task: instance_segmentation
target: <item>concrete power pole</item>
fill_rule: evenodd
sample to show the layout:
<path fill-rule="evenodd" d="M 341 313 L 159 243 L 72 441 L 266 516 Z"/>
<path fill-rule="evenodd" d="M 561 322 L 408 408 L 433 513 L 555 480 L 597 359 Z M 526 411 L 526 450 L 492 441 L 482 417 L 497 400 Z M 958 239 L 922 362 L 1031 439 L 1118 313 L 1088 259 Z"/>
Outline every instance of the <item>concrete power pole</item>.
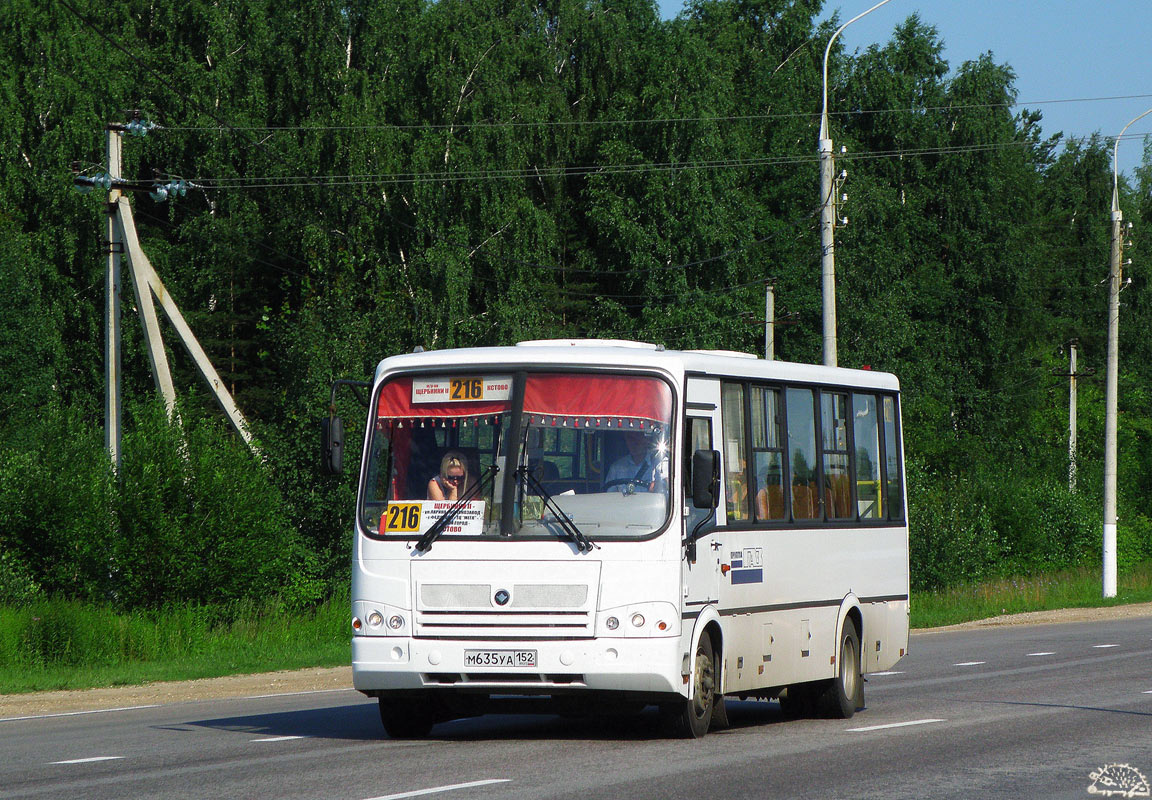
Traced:
<path fill-rule="evenodd" d="M 1069 376 L 1070 384 L 1069 417 L 1069 493 L 1076 493 L 1077 462 L 1077 343 L 1074 339 L 1070 344 L 1070 372 Z"/>
<path fill-rule="evenodd" d="M 1103 541 L 1102 548 L 1102 593 L 1105 598 L 1115 597 L 1117 592 L 1117 540 L 1116 536 L 1117 516 L 1117 431 L 1119 294 L 1122 280 L 1122 212 L 1119 206 L 1118 181 L 1118 148 L 1121 138 L 1131 125 L 1152 113 L 1149 109 L 1131 120 L 1121 131 L 1114 141 L 1113 164 L 1114 180 L 1111 215 L 1111 255 L 1109 277 L 1108 340 L 1106 380 L 1106 396 Z"/>
<path fill-rule="evenodd" d="M 163 398 L 170 418 L 175 416 L 175 389 L 155 307 L 159 304 L 220 406 L 251 450 L 258 452 L 247 422 L 141 247 L 127 192 L 149 191 L 157 198 L 184 191 L 183 185 L 145 186 L 122 178 L 122 135 L 125 130 L 139 132 L 146 129 L 138 121 L 126 125 L 114 124 L 107 126 L 108 173 L 96 178 L 77 176 L 73 183 L 84 192 L 98 186 L 107 188 L 108 237 L 109 241 L 106 308 L 106 404 L 105 443 L 114 466 L 118 471 L 121 463 L 121 339 L 120 316 L 122 255 L 126 255 L 145 343 L 156 388 Z"/>
<path fill-rule="evenodd" d="M 822 280 L 823 362 L 825 366 L 837 366 L 837 348 L 835 280 L 834 231 L 836 221 L 835 197 L 836 191 L 833 146 L 829 131 L 828 108 L 828 60 L 833 43 L 846 27 L 890 1 L 883 0 L 852 18 L 838 28 L 829 39 L 823 58 L 823 75 L 822 108 L 818 142 L 820 165 Z"/>
<path fill-rule="evenodd" d="M 770 283 L 766 283 L 765 287 L 766 293 L 765 330 L 765 359 L 771 361 L 775 359 L 774 344 L 775 312 L 774 309 L 774 286 Z"/>
<path fill-rule="evenodd" d="M 121 390 L 121 326 L 120 322 L 121 286 L 121 257 L 123 250 L 116 210 L 122 192 L 117 188 L 109 188 L 106 202 L 107 220 L 107 259 L 105 313 L 105 444 L 115 471 L 119 473 L 121 462 L 121 421 L 122 413 Z M 121 137 L 118 131 L 107 130 L 107 173 L 114 182 L 121 177 Z"/>

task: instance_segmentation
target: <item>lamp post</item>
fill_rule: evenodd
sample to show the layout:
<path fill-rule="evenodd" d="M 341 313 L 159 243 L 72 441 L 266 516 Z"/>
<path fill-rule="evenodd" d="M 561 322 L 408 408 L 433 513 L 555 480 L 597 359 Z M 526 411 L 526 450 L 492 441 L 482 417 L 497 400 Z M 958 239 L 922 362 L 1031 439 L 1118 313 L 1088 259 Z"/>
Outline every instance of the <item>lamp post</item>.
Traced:
<path fill-rule="evenodd" d="M 834 229 L 836 221 L 834 203 L 834 182 L 835 168 L 828 122 L 828 59 L 832 45 L 841 32 L 856 21 L 890 1 L 883 0 L 855 17 L 839 27 L 828 41 L 823 60 L 823 78 L 822 109 L 818 145 L 821 166 L 820 181 L 821 208 L 823 334 L 823 362 L 825 366 L 837 366 L 837 354 L 834 249 Z"/>
<path fill-rule="evenodd" d="M 1105 598 L 1115 597 L 1117 592 L 1117 543 L 1116 531 L 1117 509 L 1117 430 L 1119 294 L 1122 276 L 1122 213 L 1119 206 L 1118 187 L 1118 148 L 1121 138 L 1131 125 L 1152 113 L 1149 109 L 1131 120 L 1121 131 L 1114 141 L 1113 163 L 1114 179 L 1111 214 L 1111 254 L 1109 284 L 1108 334 L 1106 380 L 1106 396 L 1103 539 L 1102 550 L 1102 593 Z"/>

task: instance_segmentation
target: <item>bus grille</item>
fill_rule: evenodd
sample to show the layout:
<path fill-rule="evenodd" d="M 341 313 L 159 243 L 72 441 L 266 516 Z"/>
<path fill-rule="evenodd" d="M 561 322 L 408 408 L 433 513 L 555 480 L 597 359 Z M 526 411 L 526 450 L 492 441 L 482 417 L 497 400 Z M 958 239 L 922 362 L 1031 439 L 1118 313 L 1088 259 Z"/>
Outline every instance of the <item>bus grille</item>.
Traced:
<path fill-rule="evenodd" d="M 490 584 L 428 584 L 420 584 L 414 634 L 419 638 L 516 639 L 570 639 L 591 638 L 594 631 L 594 616 L 588 606 L 589 588 L 587 584 L 514 584 L 506 587 L 495 587 Z M 505 607 L 498 606 L 493 599 L 500 588 L 504 588 L 511 594 Z"/>

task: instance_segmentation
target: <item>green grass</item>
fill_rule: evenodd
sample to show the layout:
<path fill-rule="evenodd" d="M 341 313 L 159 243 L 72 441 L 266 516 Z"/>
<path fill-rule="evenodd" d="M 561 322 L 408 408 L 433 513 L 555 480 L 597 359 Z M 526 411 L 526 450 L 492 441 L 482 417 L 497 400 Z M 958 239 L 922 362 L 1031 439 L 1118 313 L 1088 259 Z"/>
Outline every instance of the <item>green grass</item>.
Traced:
<path fill-rule="evenodd" d="M 936 627 L 1013 613 L 1081 607 L 1103 607 L 1152 601 L 1152 562 L 1145 562 L 1125 571 L 1118 578 L 1117 597 L 1105 600 L 1102 595 L 1100 566 L 1086 566 L 1064 571 L 1013 579 L 1002 579 L 946 589 L 935 592 L 913 593 L 911 600 L 911 623 L 913 628 Z"/>
<path fill-rule="evenodd" d="M 289 612 L 274 604 L 243 603 L 226 606 L 181 605 L 153 611 L 117 612 L 108 607 L 64 600 L 47 600 L 19 606 L 0 606 L 0 694 L 63 689 L 79 689 L 347 664 L 350 656 L 349 597 L 344 593 L 307 612 Z M 911 608 L 913 628 L 934 627 L 1017 612 L 1152 602 L 1152 561 L 1123 572 L 1118 581 L 1118 597 L 1106 601 L 1101 596 L 1099 566 L 1015 579 L 1003 579 L 928 593 L 913 593 Z"/>
<path fill-rule="evenodd" d="M 156 611 L 118 612 L 106 607 L 64 600 L 48 600 L 20 606 L 0 606 L 0 694 L 62 689 L 75 689 L 214 677 L 225 675 L 348 664 L 350 655 L 349 602 L 346 595 L 332 598 L 311 611 L 289 612 L 273 604 L 242 603 L 228 606 L 182 605 Z"/>

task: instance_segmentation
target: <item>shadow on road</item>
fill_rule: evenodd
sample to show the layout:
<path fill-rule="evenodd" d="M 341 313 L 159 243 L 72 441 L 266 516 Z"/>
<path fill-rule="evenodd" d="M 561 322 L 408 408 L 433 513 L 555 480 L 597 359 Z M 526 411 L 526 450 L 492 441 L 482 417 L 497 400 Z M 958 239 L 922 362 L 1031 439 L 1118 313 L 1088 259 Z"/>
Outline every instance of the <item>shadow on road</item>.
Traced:
<path fill-rule="evenodd" d="M 659 715 L 653 706 L 640 713 L 630 714 L 573 715 L 506 713 L 495 712 L 482 716 L 444 722 L 434 727 L 427 740 L 433 741 L 458 742 L 492 740 L 537 740 L 646 741 L 666 738 Z M 252 714 L 201 720 L 189 720 L 185 725 L 266 737 L 289 736 L 361 741 L 387 740 L 374 703 L 355 703 L 322 708 Z M 729 700 L 728 704 L 730 727 L 723 731 L 714 731 L 716 735 L 736 733 L 744 729 L 785 722 L 776 703 Z"/>

